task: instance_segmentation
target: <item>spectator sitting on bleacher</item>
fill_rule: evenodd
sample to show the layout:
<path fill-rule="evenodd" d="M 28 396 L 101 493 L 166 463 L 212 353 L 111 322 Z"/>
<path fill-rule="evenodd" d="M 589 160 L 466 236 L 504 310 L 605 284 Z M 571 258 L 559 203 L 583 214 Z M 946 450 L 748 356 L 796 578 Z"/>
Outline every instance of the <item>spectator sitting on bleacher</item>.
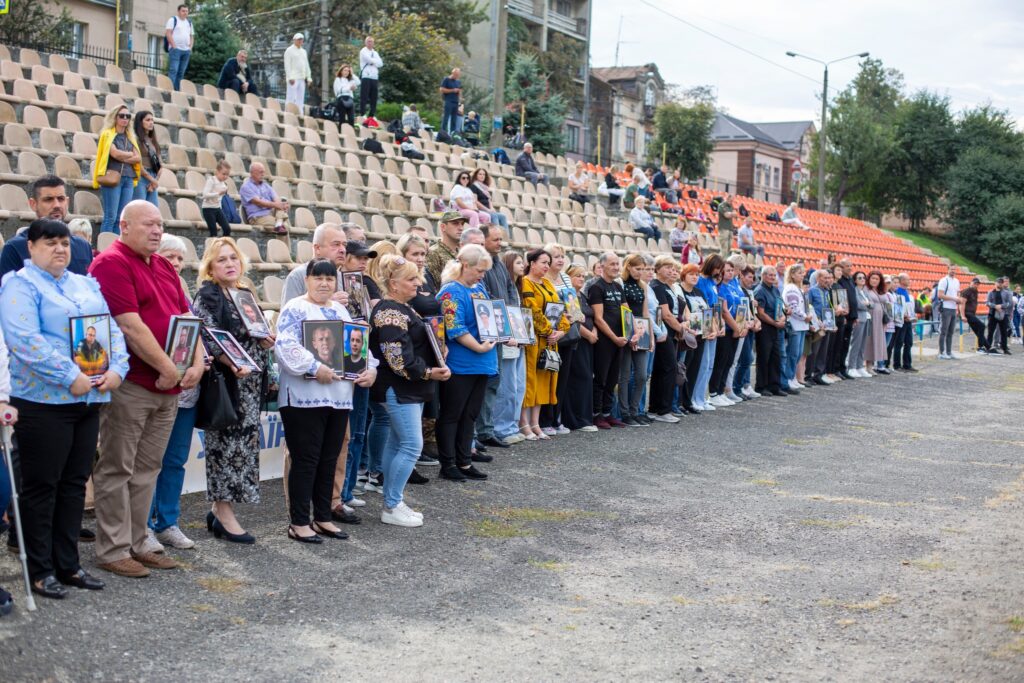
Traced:
<path fill-rule="evenodd" d="M 700 266 L 703 264 L 704 257 L 703 257 L 697 234 L 691 233 L 687 243 L 684 247 L 681 254 L 681 261 L 682 265 L 693 264 Z"/>
<path fill-rule="evenodd" d="M 402 128 L 407 130 L 411 135 L 418 135 L 421 128 L 423 128 L 423 123 L 418 111 L 417 105 L 410 103 L 404 110 L 401 122 Z"/>
<path fill-rule="evenodd" d="M 645 209 L 647 202 L 646 197 L 638 196 L 635 201 L 635 205 L 629 215 L 629 219 L 634 231 L 642 234 L 649 238 L 657 240 L 661 240 L 661 235 L 660 231 L 657 227 L 655 220 Z"/>
<path fill-rule="evenodd" d="M 203 190 L 200 196 L 201 213 L 207 225 L 210 237 L 217 237 L 217 227 L 219 223 L 224 237 L 229 237 L 231 233 L 230 225 L 221 207 L 221 200 L 227 194 L 228 188 L 226 182 L 230 174 L 231 167 L 225 159 L 217 162 L 215 173 L 207 176 Z"/>
<path fill-rule="evenodd" d="M 756 257 L 759 257 L 763 260 L 765 250 L 764 246 L 756 243 L 750 217 L 744 219 L 743 223 L 737 232 L 737 243 L 740 250 L 744 253 L 752 254 Z"/>
<path fill-rule="evenodd" d="M 354 76 L 351 67 L 347 64 L 342 64 L 337 71 L 333 84 L 333 91 L 336 98 L 335 104 L 336 118 L 338 125 L 346 123 L 354 127 L 355 121 L 355 106 L 354 95 L 355 91 L 360 85 L 360 79 Z"/>
<path fill-rule="evenodd" d="M 611 165 L 604 177 L 604 182 L 598 190 L 599 195 L 608 197 L 610 208 L 615 206 L 623 199 L 624 190 L 619 187 L 618 181 L 615 175 L 617 166 Z"/>
<path fill-rule="evenodd" d="M 64 180 L 51 175 L 38 178 L 28 187 L 29 205 L 38 218 L 46 218 L 66 222 L 69 201 Z M 27 234 L 23 230 L 5 243 L 0 254 L 0 282 L 10 272 L 20 270 L 29 256 Z M 93 256 L 90 242 L 72 234 L 71 241 L 71 253 L 67 271 L 81 275 L 86 275 Z"/>
<path fill-rule="evenodd" d="M 649 200 L 654 200 L 654 189 L 652 185 L 652 180 L 654 173 L 653 168 L 648 168 L 641 174 L 637 176 L 639 192 Z"/>
<path fill-rule="evenodd" d="M 681 254 L 685 245 L 689 242 L 690 233 L 687 229 L 686 221 L 684 216 L 680 215 L 677 219 L 676 223 L 669 235 L 669 244 L 672 251 L 678 254 Z"/>
<path fill-rule="evenodd" d="M 455 182 L 450 194 L 450 200 L 453 208 L 466 218 L 471 228 L 476 228 L 481 224 L 490 225 L 490 213 L 481 209 L 473 192 L 469 187 L 471 183 L 470 171 L 462 170 L 457 173 Z"/>
<path fill-rule="evenodd" d="M 235 56 L 227 60 L 221 70 L 218 81 L 217 87 L 225 90 L 230 89 L 236 91 L 242 98 L 248 93 L 259 95 L 256 85 L 253 83 L 247 61 L 247 50 L 239 50 Z"/>
<path fill-rule="evenodd" d="M 489 173 L 486 168 L 478 167 L 473 173 L 470 189 L 475 195 L 480 208 L 490 213 L 491 224 L 501 225 L 507 232 L 508 226 L 508 220 L 506 216 L 496 210 L 493 200 L 494 190 Z"/>
<path fill-rule="evenodd" d="M 797 202 L 792 202 L 784 212 L 781 217 L 781 222 L 786 225 L 794 225 L 799 227 L 804 230 L 810 230 L 810 228 L 803 223 L 796 214 Z"/>
<path fill-rule="evenodd" d="M 68 228 L 72 238 L 78 237 L 91 245 L 93 236 L 93 228 L 91 222 L 86 218 L 76 218 L 67 222 Z M 95 248 L 90 249 L 94 258 L 99 252 Z"/>
<path fill-rule="evenodd" d="M 132 199 L 135 187 L 141 174 L 141 155 L 130 124 L 132 116 L 127 107 L 122 104 L 116 106 L 106 115 L 97 145 L 97 153 L 93 168 L 92 187 L 99 190 L 103 209 L 103 221 L 100 232 L 112 232 L 119 234 L 119 220 L 123 209 Z"/>
<path fill-rule="evenodd" d="M 589 191 L 590 187 L 590 178 L 585 169 L 582 161 L 577 161 L 575 167 L 575 172 L 568 176 L 567 180 L 570 193 L 569 198 L 582 204 L 585 204 L 592 199 Z"/>
<path fill-rule="evenodd" d="M 269 183 L 265 181 L 266 170 L 261 162 L 253 162 L 250 167 L 250 175 L 242 185 L 239 191 L 246 220 L 249 224 L 277 234 L 288 235 L 288 216 L 289 204 L 288 200 L 279 198 Z"/>
<path fill-rule="evenodd" d="M 474 111 L 470 111 L 463 122 L 463 135 L 466 141 L 475 147 L 480 144 L 480 119 L 478 114 Z"/>
<path fill-rule="evenodd" d="M 635 205 L 635 201 L 640 194 L 639 187 L 635 173 L 630 182 L 625 189 L 622 198 L 622 207 L 625 209 L 633 209 Z"/>
<path fill-rule="evenodd" d="M 528 179 L 536 186 L 539 181 L 547 185 L 550 183 L 546 174 L 540 172 L 536 165 L 532 155 L 533 147 L 532 143 L 526 142 L 523 147 L 522 152 L 517 159 L 515 165 L 515 176 L 524 177 Z"/>
<path fill-rule="evenodd" d="M 343 269 L 346 261 L 346 247 L 347 237 L 340 225 L 333 223 L 323 223 L 314 230 L 312 242 L 314 258 L 324 258 L 331 262 L 339 269 Z M 292 270 L 286 278 L 282 289 L 281 306 L 293 299 L 306 294 L 306 267 L 297 267 Z M 339 284 L 339 289 L 331 298 L 345 307 L 348 303 L 348 296 Z"/>
<path fill-rule="evenodd" d="M 651 182 L 653 190 L 662 192 L 665 196 L 666 200 L 669 204 L 675 204 L 678 200 L 678 196 L 677 192 L 673 191 L 669 183 L 668 166 L 663 163 L 659 170 L 652 175 Z"/>

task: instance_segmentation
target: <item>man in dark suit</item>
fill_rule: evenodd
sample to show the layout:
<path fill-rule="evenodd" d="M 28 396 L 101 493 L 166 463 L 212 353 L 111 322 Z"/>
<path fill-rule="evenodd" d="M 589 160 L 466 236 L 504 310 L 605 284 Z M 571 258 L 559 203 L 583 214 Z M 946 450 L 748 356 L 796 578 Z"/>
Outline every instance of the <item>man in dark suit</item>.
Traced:
<path fill-rule="evenodd" d="M 242 96 L 248 93 L 258 95 L 258 91 L 252 80 L 247 63 L 247 54 L 246 50 L 240 50 L 235 57 L 229 59 L 222 68 L 217 85 L 218 88 L 235 90 Z"/>

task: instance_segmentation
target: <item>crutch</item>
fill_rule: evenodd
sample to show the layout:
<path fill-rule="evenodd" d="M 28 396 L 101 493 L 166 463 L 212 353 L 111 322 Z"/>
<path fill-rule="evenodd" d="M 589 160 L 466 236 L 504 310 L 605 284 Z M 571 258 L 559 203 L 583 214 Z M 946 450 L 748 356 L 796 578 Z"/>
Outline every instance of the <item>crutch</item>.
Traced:
<path fill-rule="evenodd" d="M 11 486 L 15 528 L 18 542 L 19 551 L 18 555 L 22 565 L 26 596 L 26 607 L 29 612 L 33 612 L 37 609 L 31 589 L 23 531 L 22 526 L 18 492 L 11 455 L 13 448 L 11 440 L 11 427 L 3 425 L 0 429 L 0 451 L 5 462 Z M 3 415 L 4 421 L 8 419 L 9 415 Z"/>

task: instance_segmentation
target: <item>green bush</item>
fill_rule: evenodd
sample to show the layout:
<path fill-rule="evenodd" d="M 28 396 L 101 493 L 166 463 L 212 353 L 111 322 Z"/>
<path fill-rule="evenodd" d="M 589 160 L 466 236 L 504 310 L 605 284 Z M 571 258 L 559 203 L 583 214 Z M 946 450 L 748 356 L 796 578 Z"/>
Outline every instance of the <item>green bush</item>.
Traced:
<path fill-rule="evenodd" d="M 384 124 L 393 120 L 400 120 L 403 113 L 404 104 L 391 102 L 380 102 L 377 108 L 377 119 Z M 421 103 L 417 103 L 417 107 L 421 118 L 425 124 L 433 126 L 435 129 L 439 128 L 441 114 L 440 110 Z"/>

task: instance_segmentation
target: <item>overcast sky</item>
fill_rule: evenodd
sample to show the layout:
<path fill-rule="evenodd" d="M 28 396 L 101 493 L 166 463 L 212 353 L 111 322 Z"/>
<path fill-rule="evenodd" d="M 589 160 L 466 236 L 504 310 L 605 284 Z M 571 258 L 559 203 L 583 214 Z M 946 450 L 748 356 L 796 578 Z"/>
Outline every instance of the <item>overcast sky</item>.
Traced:
<path fill-rule="evenodd" d="M 865 51 L 904 74 L 907 90 L 929 89 L 951 97 L 954 111 L 988 102 L 1011 113 L 1024 129 L 1024 0 L 860 0 L 855 3 L 818 0 L 722 0 L 712 3 L 683 0 L 594 0 L 591 51 L 592 66 L 614 66 L 620 18 L 623 14 L 618 65 L 656 63 L 665 81 L 686 86 L 705 84 L 716 87 L 719 104 L 735 116 L 750 121 L 819 120 L 822 66 L 784 55 L 787 49 L 827 61 Z M 830 67 L 830 93 L 843 89 L 858 70 L 856 58 Z M 669 16 L 656 7 L 811 79 L 791 73 L 731 46 Z"/>

